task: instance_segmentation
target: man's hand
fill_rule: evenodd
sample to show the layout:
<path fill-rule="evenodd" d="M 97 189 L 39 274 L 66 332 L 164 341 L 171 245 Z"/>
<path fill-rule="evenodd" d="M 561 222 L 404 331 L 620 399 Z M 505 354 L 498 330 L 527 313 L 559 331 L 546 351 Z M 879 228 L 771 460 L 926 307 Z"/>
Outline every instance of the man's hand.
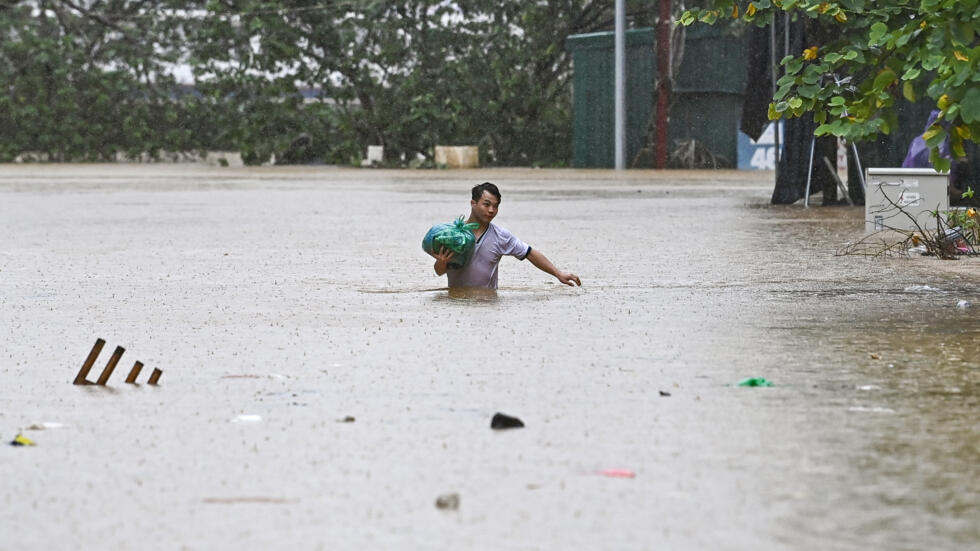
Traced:
<path fill-rule="evenodd" d="M 562 283 L 569 286 L 581 286 L 581 282 L 578 276 L 572 273 L 566 272 L 558 272 L 556 275 L 557 279 Z"/>
<path fill-rule="evenodd" d="M 430 254 L 436 259 L 434 266 L 435 273 L 440 276 L 445 274 L 448 269 L 448 263 L 454 255 L 453 252 L 445 247 L 440 247 L 439 251 Z"/>

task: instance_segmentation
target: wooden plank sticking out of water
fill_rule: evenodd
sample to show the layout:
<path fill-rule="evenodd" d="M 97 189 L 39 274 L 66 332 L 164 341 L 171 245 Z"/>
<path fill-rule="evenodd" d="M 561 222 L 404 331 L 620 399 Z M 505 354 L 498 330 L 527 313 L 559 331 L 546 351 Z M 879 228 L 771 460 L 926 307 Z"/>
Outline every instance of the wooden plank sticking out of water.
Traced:
<path fill-rule="evenodd" d="M 136 361 L 134 364 L 125 381 L 125 383 L 134 384 L 136 383 L 136 379 L 138 376 L 144 364 L 142 362 Z"/>
<path fill-rule="evenodd" d="M 88 356 L 83 363 L 73 382 L 76 385 L 81 385 L 92 384 L 86 380 L 89 372 L 105 343 L 104 339 L 98 338 L 97 339 Z"/>
<path fill-rule="evenodd" d="M 162 374 L 161 370 L 155 367 L 148 381 L 148 384 L 153 385 L 157 385 L 160 378 Z"/>
<path fill-rule="evenodd" d="M 122 347 L 118 345 L 112 356 L 100 376 L 96 383 L 98 385 L 105 386 L 109 378 L 112 374 L 121 357 L 126 350 Z"/>

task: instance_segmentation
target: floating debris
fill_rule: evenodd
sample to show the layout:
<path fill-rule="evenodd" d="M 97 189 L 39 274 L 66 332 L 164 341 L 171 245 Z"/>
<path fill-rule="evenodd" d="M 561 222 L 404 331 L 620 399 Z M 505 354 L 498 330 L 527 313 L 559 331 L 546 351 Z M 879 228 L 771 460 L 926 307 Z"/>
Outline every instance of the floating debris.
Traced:
<path fill-rule="evenodd" d="M 856 412 L 882 413 L 886 413 L 893 414 L 897 412 L 893 409 L 881 407 L 874 407 L 855 406 L 848 408 L 849 411 Z"/>
<path fill-rule="evenodd" d="M 458 510 L 460 503 L 460 497 L 458 493 L 452 493 L 448 494 L 444 494 L 437 497 L 435 504 L 438 509 L 445 510 Z"/>
<path fill-rule="evenodd" d="M 625 469 L 605 469 L 598 471 L 598 474 L 608 477 L 617 478 L 635 478 L 637 474 L 633 471 Z"/>
<path fill-rule="evenodd" d="M 491 421 L 491 428 L 495 430 L 517 428 L 522 428 L 526 425 L 518 418 L 506 415 L 498 412 L 493 417 Z"/>
<path fill-rule="evenodd" d="M 760 377 L 751 377 L 742 380 L 737 383 L 737 386 L 744 387 L 771 387 L 775 385 L 764 378 Z"/>
<path fill-rule="evenodd" d="M 50 430 L 64 428 L 68 426 L 61 423 L 53 422 L 43 422 L 39 424 L 33 424 L 27 427 L 26 430 L 32 430 L 36 431 L 41 430 Z"/>
<path fill-rule="evenodd" d="M 927 285 L 912 285 L 904 289 L 904 292 L 941 292 L 941 289 Z"/>
<path fill-rule="evenodd" d="M 36 446 L 35 442 L 26 437 L 21 434 L 17 434 L 13 440 L 10 443 L 11 446 Z"/>

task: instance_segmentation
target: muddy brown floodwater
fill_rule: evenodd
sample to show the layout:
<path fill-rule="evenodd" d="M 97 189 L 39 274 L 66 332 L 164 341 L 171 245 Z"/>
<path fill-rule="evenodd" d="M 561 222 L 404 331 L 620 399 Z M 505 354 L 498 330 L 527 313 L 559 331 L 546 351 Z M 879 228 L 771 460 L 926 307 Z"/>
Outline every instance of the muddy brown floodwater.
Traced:
<path fill-rule="evenodd" d="M 975 549 L 980 541 L 980 361 L 980 260 L 834 257 L 836 247 L 863 235 L 862 209 L 770 207 L 770 173 L 532 170 L 428 171 L 96 165 L 0 167 L 0 434 L 7 442 L 21 431 L 35 447 L 2 446 L 0 515 L 5 549 Z M 488 178 L 500 185 L 504 198 L 496 221 L 583 279 L 583 288 L 565 288 L 527 263 L 504 258 L 497 295 L 450 296 L 419 244 L 427 228 L 468 211 L 468 188 Z M 90 379 L 96 377 L 116 345 L 127 349 L 107 388 L 70 384 L 97 336 L 107 341 Z M 158 387 L 122 383 L 135 360 L 164 371 Z M 498 411 L 523 419 L 524 429 L 492 432 L 489 419 Z M 748 376 L 773 381 L 771 389 L 734 386 Z"/>

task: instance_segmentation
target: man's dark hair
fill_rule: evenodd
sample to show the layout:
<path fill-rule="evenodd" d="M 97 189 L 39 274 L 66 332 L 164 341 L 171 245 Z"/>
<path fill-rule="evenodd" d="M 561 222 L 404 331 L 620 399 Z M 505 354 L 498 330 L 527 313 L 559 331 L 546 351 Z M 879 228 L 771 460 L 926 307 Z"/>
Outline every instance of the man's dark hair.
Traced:
<path fill-rule="evenodd" d="M 496 197 L 499 203 L 501 199 L 501 195 L 497 186 L 489 182 L 485 182 L 472 188 L 472 200 L 477 201 L 482 197 L 484 191 L 485 191 Z"/>

